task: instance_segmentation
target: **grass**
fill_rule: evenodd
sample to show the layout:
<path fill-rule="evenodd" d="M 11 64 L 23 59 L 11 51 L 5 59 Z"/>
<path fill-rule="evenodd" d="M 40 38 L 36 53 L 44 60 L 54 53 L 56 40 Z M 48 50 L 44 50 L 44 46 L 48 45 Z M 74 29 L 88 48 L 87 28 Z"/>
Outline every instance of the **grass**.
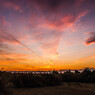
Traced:
<path fill-rule="evenodd" d="M 32 88 L 18 89 L 13 88 L 12 91 L 13 91 L 13 95 L 95 95 L 95 84 L 87 83 L 63 83 L 62 85 L 58 86 L 47 87 L 39 88 Z"/>

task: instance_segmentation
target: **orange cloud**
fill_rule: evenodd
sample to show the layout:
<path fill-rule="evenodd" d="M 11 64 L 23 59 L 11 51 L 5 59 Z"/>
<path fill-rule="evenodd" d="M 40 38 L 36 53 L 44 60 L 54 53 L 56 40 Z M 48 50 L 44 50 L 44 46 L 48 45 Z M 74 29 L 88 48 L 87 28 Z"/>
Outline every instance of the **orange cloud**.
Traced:
<path fill-rule="evenodd" d="M 82 61 L 88 60 L 95 57 L 95 54 L 81 59 L 79 60 Z"/>

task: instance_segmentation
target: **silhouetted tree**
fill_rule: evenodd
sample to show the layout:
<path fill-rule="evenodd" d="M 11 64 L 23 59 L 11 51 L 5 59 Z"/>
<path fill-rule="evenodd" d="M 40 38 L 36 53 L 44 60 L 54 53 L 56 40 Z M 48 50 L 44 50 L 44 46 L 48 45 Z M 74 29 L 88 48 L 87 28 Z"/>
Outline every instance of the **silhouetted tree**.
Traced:
<path fill-rule="evenodd" d="M 52 74 L 59 74 L 58 71 L 54 70 L 53 70 Z"/>

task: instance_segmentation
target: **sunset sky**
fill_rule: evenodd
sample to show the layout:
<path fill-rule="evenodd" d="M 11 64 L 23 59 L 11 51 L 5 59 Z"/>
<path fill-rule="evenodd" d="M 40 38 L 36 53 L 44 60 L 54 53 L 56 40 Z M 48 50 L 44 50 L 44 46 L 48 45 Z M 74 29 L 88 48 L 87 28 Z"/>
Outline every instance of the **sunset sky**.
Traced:
<path fill-rule="evenodd" d="M 75 69 L 81 69 L 86 67 L 95 68 L 95 0 L 0 0 L 0 69 L 18 71 L 27 70 L 31 71 L 40 70 L 50 70 Z"/>

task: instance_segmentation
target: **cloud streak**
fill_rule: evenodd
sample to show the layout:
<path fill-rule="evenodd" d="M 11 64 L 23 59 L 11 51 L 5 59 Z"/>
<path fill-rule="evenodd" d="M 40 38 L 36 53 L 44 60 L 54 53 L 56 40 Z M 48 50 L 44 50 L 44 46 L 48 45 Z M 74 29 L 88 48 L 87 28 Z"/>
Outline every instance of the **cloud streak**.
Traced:
<path fill-rule="evenodd" d="M 4 31 L 2 32 L 5 33 L 7 36 L 8 34 L 8 38 L 9 37 L 14 41 L 19 44 L 25 48 L 33 54 L 36 54 L 34 55 L 38 56 L 34 51 L 30 49 L 26 46 L 23 44 L 18 40 L 10 34 Z"/>

